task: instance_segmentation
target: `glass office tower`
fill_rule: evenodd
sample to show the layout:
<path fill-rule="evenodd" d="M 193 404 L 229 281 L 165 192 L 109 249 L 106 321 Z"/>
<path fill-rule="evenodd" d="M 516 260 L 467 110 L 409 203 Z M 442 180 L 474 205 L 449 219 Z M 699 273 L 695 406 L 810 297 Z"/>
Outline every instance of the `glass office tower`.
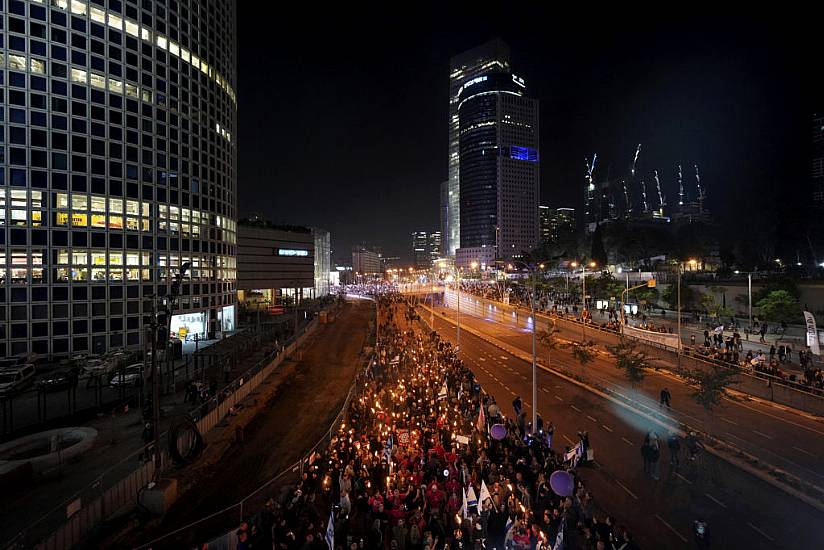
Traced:
<path fill-rule="evenodd" d="M 236 271 L 236 4 L 230 0 L 91 0 L 0 0 L 0 315 L 0 357 L 34 353 L 51 356 L 102 351 L 114 347 L 141 347 L 144 318 L 152 310 L 148 296 L 168 294 L 171 279 L 185 262 L 190 264 L 172 327 L 209 337 L 234 326 Z"/>

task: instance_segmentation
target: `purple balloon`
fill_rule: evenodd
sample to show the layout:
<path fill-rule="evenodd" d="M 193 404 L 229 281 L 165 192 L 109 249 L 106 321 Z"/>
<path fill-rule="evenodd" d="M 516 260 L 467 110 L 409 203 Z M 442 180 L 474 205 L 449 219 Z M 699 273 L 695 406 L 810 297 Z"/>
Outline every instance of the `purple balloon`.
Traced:
<path fill-rule="evenodd" d="M 550 485 L 552 489 L 557 495 L 565 497 L 573 495 L 574 489 L 574 481 L 571 475 L 567 471 L 559 470 L 552 473 L 550 477 Z"/>
<path fill-rule="evenodd" d="M 503 424 L 496 424 L 491 427 L 490 432 L 493 439 L 497 440 L 501 440 L 505 438 L 507 434 L 507 427 Z"/>

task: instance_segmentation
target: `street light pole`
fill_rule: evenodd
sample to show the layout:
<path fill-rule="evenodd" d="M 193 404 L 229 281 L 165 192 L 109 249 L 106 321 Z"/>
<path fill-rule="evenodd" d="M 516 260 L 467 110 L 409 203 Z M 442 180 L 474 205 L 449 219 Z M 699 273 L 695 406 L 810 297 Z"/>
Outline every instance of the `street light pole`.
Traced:
<path fill-rule="evenodd" d="M 752 314 L 752 274 L 748 272 L 748 307 L 749 325 L 749 329 L 752 330 L 753 323 Z"/>
<path fill-rule="evenodd" d="M 535 297 L 537 290 L 536 274 L 533 268 L 533 284 L 531 304 L 532 334 L 532 432 L 535 433 L 537 429 L 537 386 L 536 363 L 536 330 L 537 322 L 535 310 Z"/>
<path fill-rule="evenodd" d="M 677 287 L 677 332 L 678 336 L 677 355 L 677 366 L 679 373 L 681 369 L 681 350 L 682 344 L 681 340 L 682 336 L 681 331 L 681 266 L 679 262 L 677 266 L 678 270 Z"/>
<path fill-rule="evenodd" d="M 586 266 L 584 263 L 582 266 L 582 311 L 581 315 L 582 325 L 582 344 L 586 343 L 585 342 L 585 336 L 586 318 L 585 314 L 586 310 L 586 292 L 585 288 L 586 270 Z"/>

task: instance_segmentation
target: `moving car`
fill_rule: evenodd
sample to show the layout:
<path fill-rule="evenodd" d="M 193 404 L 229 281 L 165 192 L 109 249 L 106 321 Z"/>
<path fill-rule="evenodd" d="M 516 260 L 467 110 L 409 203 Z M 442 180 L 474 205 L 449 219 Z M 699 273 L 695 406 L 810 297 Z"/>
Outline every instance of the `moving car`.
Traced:
<path fill-rule="evenodd" d="M 34 365 L 27 364 L 22 366 L 0 370 L 0 395 L 9 395 L 18 392 L 32 383 L 34 379 L 35 369 Z"/>
<path fill-rule="evenodd" d="M 127 366 L 122 372 L 116 372 L 110 381 L 110 385 L 115 386 L 127 386 L 131 385 L 136 386 L 140 386 L 143 382 L 143 371 L 144 367 L 142 363 L 138 363 Z"/>

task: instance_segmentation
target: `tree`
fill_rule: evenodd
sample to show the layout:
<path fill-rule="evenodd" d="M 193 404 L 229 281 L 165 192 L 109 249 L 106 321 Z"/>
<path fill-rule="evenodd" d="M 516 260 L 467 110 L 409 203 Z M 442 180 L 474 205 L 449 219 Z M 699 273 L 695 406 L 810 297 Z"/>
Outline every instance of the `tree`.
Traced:
<path fill-rule="evenodd" d="M 683 310 L 689 310 L 694 308 L 697 297 L 697 291 L 682 281 L 681 288 L 681 306 Z M 662 298 L 668 305 L 672 309 L 676 309 L 678 304 L 678 299 L 677 284 L 673 281 L 662 293 Z"/>
<path fill-rule="evenodd" d="M 633 387 L 644 379 L 646 371 L 649 367 L 646 354 L 636 350 L 636 342 L 626 339 L 617 345 L 610 348 L 610 351 L 616 356 L 616 367 L 624 372 L 624 375 Z"/>
<path fill-rule="evenodd" d="M 713 424 L 713 409 L 720 403 L 722 398 L 726 395 L 726 390 L 734 381 L 735 371 L 727 368 L 715 365 L 710 365 L 710 370 L 696 369 L 688 372 L 688 378 L 697 387 L 690 396 L 694 401 L 705 409 L 709 418 L 708 434 Z"/>
<path fill-rule="evenodd" d="M 786 290 L 774 290 L 765 297 L 756 303 L 762 317 L 768 321 L 789 323 L 798 319 L 801 315 L 801 307 L 797 299 Z"/>
<path fill-rule="evenodd" d="M 536 333 L 536 338 L 547 350 L 547 364 L 551 369 L 551 352 L 557 349 L 562 345 L 557 335 L 561 331 L 555 327 L 555 321 L 552 319 L 552 325 L 546 330 L 542 330 Z"/>
<path fill-rule="evenodd" d="M 581 377 L 584 378 L 585 366 L 595 360 L 597 355 L 597 351 L 592 341 L 588 342 L 572 342 L 565 347 L 571 350 L 572 357 L 577 360 L 581 366 Z"/>
<path fill-rule="evenodd" d="M 726 289 L 723 287 L 714 286 L 709 288 L 709 292 L 701 294 L 700 299 L 701 307 L 706 313 L 712 317 L 726 317 L 732 315 L 732 310 L 721 302 L 717 300 L 716 295 L 721 294 L 722 296 Z"/>

